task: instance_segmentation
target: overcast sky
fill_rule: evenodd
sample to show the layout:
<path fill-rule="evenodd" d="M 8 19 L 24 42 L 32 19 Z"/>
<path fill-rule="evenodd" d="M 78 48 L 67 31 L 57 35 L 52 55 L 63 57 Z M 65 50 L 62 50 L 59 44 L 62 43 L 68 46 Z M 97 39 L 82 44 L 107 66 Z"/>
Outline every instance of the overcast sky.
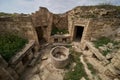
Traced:
<path fill-rule="evenodd" d="M 102 3 L 110 3 L 116 5 L 120 5 L 120 0 L 0 0 L 0 12 L 15 13 L 13 12 L 20 13 L 30 13 L 34 12 L 38 10 L 40 6 L 45 7 L 46 7 L 50 10 L 49 11 L 56 13 L 62 13 L 67 11 L 77 6 L 84 5 L 96 5 Z"/>

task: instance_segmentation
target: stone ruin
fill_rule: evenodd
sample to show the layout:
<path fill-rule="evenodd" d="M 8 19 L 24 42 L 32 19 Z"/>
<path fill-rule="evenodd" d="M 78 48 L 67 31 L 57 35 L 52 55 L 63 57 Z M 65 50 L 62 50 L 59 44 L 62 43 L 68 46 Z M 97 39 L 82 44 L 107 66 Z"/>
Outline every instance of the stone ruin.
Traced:
<path fill-rule="evenodd" d="M 16 80 L 21 79 L 21 76 L 29 76 L 24 74 L 23 73 L 28 70 L 25 70 L 29 67 L 27 66 L 32 67 L 36 66 L 37 63 L 48 59 L 48 64 L 49 62 L 48 55 L 47 57 L 43 57 L 44 54 L 49 53 L 51 54 L 51 60 L 53 65 L 57 68 L 62 68 L 66 66 L 69 62 L 69 50 L 62 46 L 65 46 L 71 43 L 72 43 L 72 48 L 79 52 L 82 52 L 85 57 L 89 63 L 90 63 L 95 67 L 98 72 L 99 77 L 100 76 L 101 80 L 120 80 L 120 57 L 119 59 L 120 53 L 120 45 L 117 45 L 119 49 L 115 51 L 112 55 L 103 56 L 99 50 L 95 48 L 92 42 L 95 41 L 101 37 L 108 37 L 115 41 L 119 42 L 120 40 L 120 11 L 116 8 L 101 8 L 94 6 L 91 7 L 87 6 L 79 6 L 65 13 L 61 14 L 55 14 L 51 12 L 46 8 L 45 7 L 41 7 L 38 11 L 35 12 L 30 15 L 18 15 L 14 17 L 8 16 L 1 16 L 0 19 L 0 33 L 6 32 L 10 32 L 26 38 L 30 41 L 29 42 L 23 50 L 19 52 L 12 58 L 10 62 L 6 62 L 0 55 L 0 80 Z M 43 78 L 41 79 L 38 75 L 36 80 L 53 80 L 55 79 L 51 78 L 47 79 L 43 76 Z M 51 47 L 49 52 L 49 49 L 47 53 L 44 52 L 47 47 Z M 46 67 L 51 68 L 48 70 L 56 70 L 48 66 L 52 65 L 51 64 Z M 90 77 L 90 80 L 98 80 L 96 79 L 91 79 Z M 57 80 L 63 80 L 61 78 Z M 47 68 L 44 69 L 45 72 Z M 26 80 L 31 80 L 27 78 Z M 85 79 L 80 79 L 83 80 Z"/>
<path fill-rule="evenodd" d="M 69 64 L 69 49 L 68 49 L 63 46 L 58 46 L 54 48 L 53 48 L 50 53 L 51 57 L 51 60 L 53 64 L 56 68 L 63 68 L 67 65 Z"/>

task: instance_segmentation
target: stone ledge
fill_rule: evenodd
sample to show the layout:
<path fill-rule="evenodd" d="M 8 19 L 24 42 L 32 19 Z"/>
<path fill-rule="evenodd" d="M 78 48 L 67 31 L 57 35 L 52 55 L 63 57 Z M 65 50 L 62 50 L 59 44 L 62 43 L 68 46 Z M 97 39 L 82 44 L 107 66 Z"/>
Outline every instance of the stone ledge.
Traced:
<path fill-rule="evenodd" d="M 33 47 L 35 43 L 35 41 L 34 40 L 30 40 L 28 44 L 26 44 L 24 48 L 14 56 L 10 59 L 9 63 L 12 64 L 17 64 L 22 58 L 23 57 L 27 54 L 30 49 L 33 48 Z"/>

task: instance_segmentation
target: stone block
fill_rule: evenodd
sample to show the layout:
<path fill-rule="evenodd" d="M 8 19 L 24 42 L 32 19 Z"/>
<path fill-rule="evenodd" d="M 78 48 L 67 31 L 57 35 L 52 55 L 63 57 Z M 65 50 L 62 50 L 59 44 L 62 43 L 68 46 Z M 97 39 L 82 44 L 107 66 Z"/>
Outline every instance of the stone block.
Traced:
<path fill-rule="evenodd" d="M 12 77 L 16 80 L 20 79 L 19 78 L 18 74 L 15 72 L 15 70 L 9 67 L 6 69 Z"/>
<path fill-rule="evenodd" d="M 14 80 L 12 76 L 11 76 L 7 70 L 2 67 L 0 67 L 0 80 Z"/>
<path fill-rule="evenodd" d="M 30 53 L 28 56 L 28 60 L 31 60 L 33 57 L 33 52 L 31 50 Z"/>
<path fill-rule="evenodd" d="M 20 62 L 16 65 L 15 70 L 19 75 L 23 72 L 25 67 L 24 66 L 22 62 L 23 61 Z"/>
<path fill-rule="evenodd" d="M 4 60 L 2 56 L 0 54 L 0 66 L 4 67 L 5 69 L 8 65 L 8 63 Z"/>

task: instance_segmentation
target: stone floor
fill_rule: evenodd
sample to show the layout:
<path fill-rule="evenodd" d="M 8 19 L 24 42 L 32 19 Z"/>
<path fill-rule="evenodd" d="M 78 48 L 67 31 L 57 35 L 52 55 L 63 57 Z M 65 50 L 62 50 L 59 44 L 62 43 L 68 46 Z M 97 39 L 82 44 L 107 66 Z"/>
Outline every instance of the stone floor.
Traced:
<path fill-rule="evenodd" d="M 42 54 L 45 54 L 42 56 L 42 60 L 39 59 L 37 64 L 35 65 L 37 66 L 32 67 L 28 67 L 26 71 L 25 73 L 24 71 L 24 76 L 22 76 L 22 80 L 63 80 L 63 77 L 66 70 L 64 69 L 57 69 L 52 65 L 50 56 L 49 52 L 50 54 L 50 49 L 46 48 L 48 49 L 44 49 L 42 52 Z"/>
<path fill-rule="evenodd" d="M 38 60 L 36 65 L 33 67 L 28 67 L 25 71 L 27 72 L 24 72 L 24 73 L 20 80 L 63 80 L 63 79 L 65 72 L 69 71 L 66 69 L 57 69 L 52 65 L 50 55 L 50 51 L 52 47 L 56 46 L 56 44 L 53 45 L 55 46 L 47 46 L 43 49 L 42 50 L 39 54 L 42 54 L 42 57 Z M 102 73 L 108 68 L 105 68 L 105 67 L 102 62 L 103 61 L 98 60 L 97 58 L 92 56 L 93 54 L 90 50 L 86 51 L 83 51 L 81 50 L 79 45 L 81 45 L 77 43 L 79 42 L 74 42 L 70 45 L 72 45 L 72 48 L 74 51 L 83 53 L 83 54 L 80 58 L 81 61 L 84 67 L 86 73 L 89 79 L 90 80 L 114 80 L 109 78 L 104 74 Z M 93 69 L 94 67 L 97 71 L 96 74 L 92 74 L 91 70 L 92 72 L 92 70 L 88 68 L 87 62 L 93 65 Z M 85 80 L 84 76 L 83 78 L 79 79 L 81 80 Z"/>

